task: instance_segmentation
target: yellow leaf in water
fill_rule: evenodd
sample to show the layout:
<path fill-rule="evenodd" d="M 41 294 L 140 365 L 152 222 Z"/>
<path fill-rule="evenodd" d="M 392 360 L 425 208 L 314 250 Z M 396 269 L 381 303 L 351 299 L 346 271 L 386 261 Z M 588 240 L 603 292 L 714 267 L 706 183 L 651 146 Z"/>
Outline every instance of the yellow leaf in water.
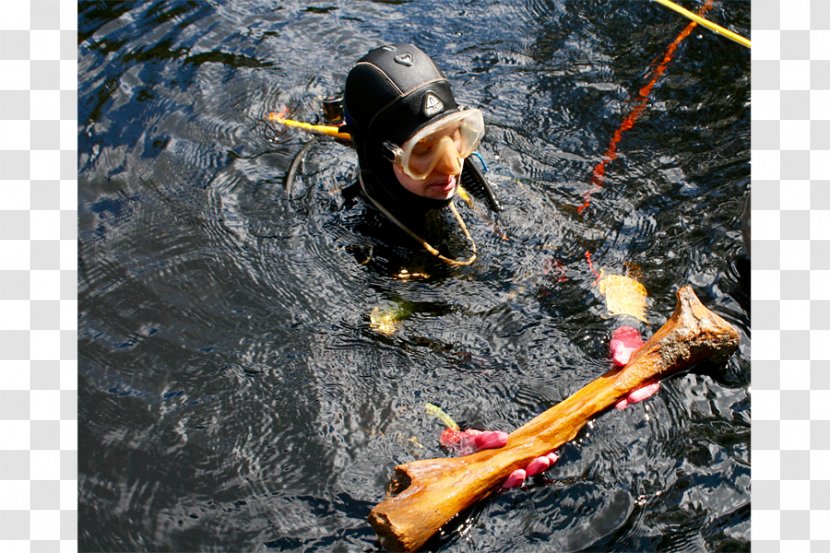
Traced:
<path fill-rule="evenodd" d="M 423 272 L 419 272 L 415 271 L 411 272 L 405 268 L 404 268 L 394 275 L 393 274 L 394 278 L 401 280 L 407 280 L 426 279 L 431 278 L 429 274 Z"/>
<path fill-rule="evenodd" d="M 399 324 L 399 310 L 394 308 L 382 310 L 378 307 L 374 307 L 370 314 L 370 328 L 376 332 L 389 336 L 393 335 L 397 331 Z"/>
<path fill-rule="evenodd" d="M 457 423 L 447 414 L 439 407 L 433 404 L 429 403 L 425 403 L 425 412 L 437 418 L 449 428 L 456 430 L 461 430 Z"/>
<path fill-rule="evenodd" d="M 646 314 L 646 303 L 647 291 L 641 283 L 629 277 L 618 275 L 602 275 L 599 282 L 599 292 L 605 296 L 607 310 L 610 315 L 628 315 L 647 323 Z"/>

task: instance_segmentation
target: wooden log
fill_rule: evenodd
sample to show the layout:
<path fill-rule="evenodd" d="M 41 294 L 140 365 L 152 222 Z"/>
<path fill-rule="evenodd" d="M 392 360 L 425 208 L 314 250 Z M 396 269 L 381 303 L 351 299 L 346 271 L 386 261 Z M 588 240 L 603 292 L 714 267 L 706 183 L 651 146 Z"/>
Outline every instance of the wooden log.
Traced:
<path fill-rule="evenodd" d="M 390 551 L 417 551 L 445 524 L 458 514 L 499 489 L 509 474 L 516 469 L 523 468 L 534 458 L 546 454 L 571 440 L 592 417 L 610 407 L 636 389 L 650 382 L 661 379 L 705 359 L 724 360 L 738 347 L 739 334 L 732 326 L 701 303 L 690 286 L 686 285 L 677 291 L 677 305 L 671 317 L 634 355 L 626 367 L 609 371 L 588 384 L 568 398 L 539 415 L 512 433 L 504 448 L 485 450 L 463 457 L 429 459 L 410 462 L 397 466 L 388 486 L 386 498 L 372 509 L 369 518 L 384 548 Z"/>

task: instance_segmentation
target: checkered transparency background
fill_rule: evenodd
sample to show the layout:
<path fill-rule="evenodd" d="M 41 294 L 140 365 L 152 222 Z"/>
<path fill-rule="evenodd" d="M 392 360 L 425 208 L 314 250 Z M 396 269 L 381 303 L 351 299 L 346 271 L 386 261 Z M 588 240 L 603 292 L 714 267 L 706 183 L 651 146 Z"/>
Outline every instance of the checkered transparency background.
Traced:
<path fill-rule="evenodd" d="M 830 0 L 754 0 L 752 4 L 752 255 L 752 419 L 752 522 L 753 551 L 830 551 L 830 216 L 830 98 Z"/>
<path fill-rule="evenodd" d="M 77 283 L 77 10 L 74 0 L 3 0 L 0 6 L 0 551 L 54 552 L 77 550 Z"/>
<path fill-rule="evenodd" d="M 830 551 L 830 151 L 830 0 L 752 0 L 752 225 L 753 395 L 752 454 L 753 487 L 752 520 L 753 551 Z M 77 549 L 77 230 L 77 6 L 73 0 L 3 1 L 0 19 L 0 549 L 4 551 L 73 551 Z"/>

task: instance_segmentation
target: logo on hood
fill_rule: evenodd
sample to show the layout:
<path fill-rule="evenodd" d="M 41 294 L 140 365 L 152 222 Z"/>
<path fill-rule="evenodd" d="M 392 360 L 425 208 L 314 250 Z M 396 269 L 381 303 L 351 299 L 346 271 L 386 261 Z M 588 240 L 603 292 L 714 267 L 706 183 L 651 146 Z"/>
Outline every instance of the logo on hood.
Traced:
<path fill-rule="evenodd" d="M 430 117 L 442 112 L 444 109 L 444 104 L 433 92 L 427 92 L 424 97 L 422 108 L 422 111 L 425 116 Z"/>
<path fill-rule="evenodd" d="M 413 56 L 409 53 L 405 53 L 394 56 L 393 60 L 397 63 L 406 66 L 412 66 L 414 62 Z"/>

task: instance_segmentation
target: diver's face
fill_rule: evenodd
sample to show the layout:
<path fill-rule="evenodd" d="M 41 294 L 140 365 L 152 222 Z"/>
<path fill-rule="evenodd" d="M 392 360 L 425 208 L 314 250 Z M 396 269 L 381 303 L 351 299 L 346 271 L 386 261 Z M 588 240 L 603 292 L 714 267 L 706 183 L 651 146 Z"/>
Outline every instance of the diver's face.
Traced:
<path fill-rule="evenodd" d="M 463 159 L 459 154 L 457 146 L 451 136 L 444 136 L 439 143 L 432 145 L 436 150 L 429 154 L 438 156 L 437 162 L 425 178 L 416 180 L 407 175 L 397 163 L 393 163 L 393 170 L 398 180 L 403 187 L 413 194 L 431 199 L 444 200 L 452 198 L 456 191 L 463 164 Z M 418 150 L 413 150 L 413 163 L 417 162 Z"/>

